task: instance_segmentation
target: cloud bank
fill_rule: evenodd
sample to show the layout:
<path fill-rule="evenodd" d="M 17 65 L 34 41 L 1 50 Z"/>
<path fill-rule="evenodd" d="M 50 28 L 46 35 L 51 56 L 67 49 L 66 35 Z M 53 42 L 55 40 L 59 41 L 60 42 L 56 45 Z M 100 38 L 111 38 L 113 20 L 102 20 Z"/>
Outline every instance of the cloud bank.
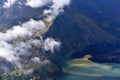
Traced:
<path fill-rule="evenodd" d="M 11 41 L 18 38 L 19 37 L 23 37 L 23 38 L 28 36 L 29 37 L 30 37 L 34 34 L 39 30 L 44 30 L 46 27 L 45 23 L 41 20 L 38 21 L 31 19 L 29 21 L 25 22 L 22 24 L 15 26 L 14 26 L 10 29 L 8 30 L 4 33 L 0 32 L 0 40 Z"/>
<path fill-rule="evenodd" d="M 60 13 L 64 11 L 64 7 L 70 4 L 70 0 L 25 0 L 27 1 L 23 4 L 32 8 L 36 8 L 40 7 L 47 6 L 47 4 L 50 4 L 49 9 L 46 9 L 43 11 L 44 19 L 36 20 L 32 19 L 32 18 L 28 20 L 28 21 L 18 25 L 12 26 L 12 28 L 7 30 L 4 32 L 0 32 L 0 58 L 2 58 L 10 62 L 15 64 L 16 66 L 17 67 L 21 69 L 23 66 L 20 61 L 22 60 L 20 56 L 25 56 L 30 54 L 29 50 L 32 50 L 33 47 L 41 48 L 46 51 L 51 51 L 51 53 L 52 53 L 56 52 L 54 51 L 60 48 L 61 43 L 59 41 L 52 39 L 54 38 L 49 37 L 45 39 L 40 38 L 38 39 L 33 38 L 33 36 L 36 32 L 40 31 L 44 31 L 47 27 L 45 22 L 50 22 L 54 20 Z M 15 4 L 16 0 L 8 0 L 4 3 L 3 8 L 9 8 L 13 5 Z M 36 57 L 35 57 L 31 59 L 36 62 L 40 62 L 40 58 Z M 43 35 L 38 35 L 41 36 Z"/>
<path fill-rule="evenodd" d="M 0 57 L 5 59 L 10 62 L 14 62 L 17 67 L 20 68 L 21 68 L 20 62 L 18 61 L 20 61 L 20 57 L 18 56 L 25 55 L 26 55 L 32 47 L 33 46 L 41 47 L 39 46 L 41 46 L 41 42 L 38 38 L 38 40 L 36 39 L 32 39 L 32 37 L 36 32 L 40 30 L 44 30 L 46 27 L 45 23 L 41 20 L 35 21 L 37 20 L 30 19 L 29 21 L 25 22 L 22 24 L 15 26 L 14 26 L 10 29 L 3 33 L 4 32 L 0 32 Z M 23 41 L 23 39 L 25 39 L 26 37 L 26 41 Z"/>
<path fill-rule="evenodd" d="M 25 55 L 29 52 L 30 48 L 31 50 L 33 45 L 34 46 L 40 47 L 41 45 L 41 43 L 39 39 L 38 40 L 36 39 L 32 39 L 33 34 L 35 34 L 38 30 L 42 30 L 46 28 L 46 26 L 44 22 L 40 20 L 36 21 L 37 20 L 30 19 L 29 21 L 25 22 L 22 24 L 15 26 L 14 26 L 10 29 L 3 33 L 4 32 L 0 32 L 0 57 L 5 59 L 6 60 L 10 62 L 12 62 L 19 68 L 21 68 L 21 65 L 19 61 L 20 61 L 20 57 L 18 56 Z M 26 39 L 26 41 L 22 40 L 25 39 Z"/>
<path fill-rule="evenodd" d="M 26 0 L 28 1 L 24 4 L 27 6 L 29 6 L 33 8 L 36 8 L 44 6 L 52 1 L 50 0 Z"/>

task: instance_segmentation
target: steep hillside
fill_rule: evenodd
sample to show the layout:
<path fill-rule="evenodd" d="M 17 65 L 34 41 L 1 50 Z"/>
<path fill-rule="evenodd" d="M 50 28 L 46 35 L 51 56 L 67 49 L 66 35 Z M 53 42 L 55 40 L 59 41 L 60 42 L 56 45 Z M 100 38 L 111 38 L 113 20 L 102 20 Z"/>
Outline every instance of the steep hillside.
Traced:
<path fill-rule="evenodd" d="M 86 1 L 81 0 L 79 1 L 75 1 L 73 0 L 73 2 L 69 8 L 67 9 L 66 9 L 65 13 L 59 16 L 55 21 L 53 25 L 49 30 L 46 35 L 47 36 L 53 36 L 55 38 L 60 39 L 62 43 L 62 47 L 59 53 L 50 57 L 52 57 L 54 59 L 59 61 L 57 62 L 61 61 L 61 56 L 62 57 L 65 57 L 63 58 L 62 59 L 63 62 L 66 57 L 72 53 L 77 52 L 80 54 L 84 53 L 85 54 L 89 54 L 89 52 L 84 52 L 86 48 L 87 47 L 93 45 L 97 45 L 95 46 L 96 48 L 92 50 L 94 51 L 93 52 L 98 48 L 96 47 L 102 47 L 106 46 L 106 48 L 112 47 L 113 45 L 117 45 L 118 47 L 117 46 L 118 50 L 120 47 L 118 46 L 120 42 L 119 36 L 117 36 L 118 34 L 113 26 L 106 28 L 106 25 L 102 25 L 102 27 L 100 24 L 105 22 L 110 21 L 109 16 L 108 16 L 105 18 L 105 15 L 100 13 L 100 15 L 98 15 L 99 13 L 99 9 L 96 9 L 96 7 L 90 7 L 89 9 L 87 8 L 92 5 L 90 3 L 94 2 L 95 3 L 94 1 Z M 108 56 L 107 60 L 110 56 L 110 55 L 106 53 L 104 56 Z M 98 60 L 100 59 L 101 60 L 102 55 L 101 56 Z M 95 55 L 96 53 L 90 53 Z M 113 31 L 110 32 L 111 28 Z M 92 15 L 95 14 L 97 15 Z M 104 21 L 101 20 L 103 20 L 104 18 Z M 111 22 L 110 25 L 112 24 Z M 86 4 L 90 4 L 88 5 Z M 90 12 L 89 10 L 90 8 Z M 112 54 L 114 54 L 113 52 Z M 78 57 L 80 57 L 79 55 Z M 84 1 L 84 4 L 83 3 Z M 97 3 L 96 4 L 97 6 Z M 80 5 L 81 4 L 83 5 Z M 102 50 L 103 52 L 103 49 Z"/>

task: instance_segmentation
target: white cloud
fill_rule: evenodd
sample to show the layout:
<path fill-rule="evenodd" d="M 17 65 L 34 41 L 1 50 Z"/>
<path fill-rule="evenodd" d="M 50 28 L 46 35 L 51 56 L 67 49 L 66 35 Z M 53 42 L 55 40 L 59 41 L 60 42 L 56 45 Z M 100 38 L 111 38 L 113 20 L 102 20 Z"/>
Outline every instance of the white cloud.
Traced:
<path fill-rule="evenodd" d="M 40 42 L 41 44 L 41 40 L 39 39 L 30 39 L 29 41 L 29 39 L 25 42 L 21 41 L 15 44 L 9 43 L 5 41 L 1 41 L 0 39 L 0 58 L 2 58 L 14 64 L 15 65 L 17 66 L 13 66 L 19 68 L 19 69 L 23 69 L 21 68 L 25 65 L 22 65 L 20 61 L 23 59 L 19 57 L 22 56 L 28 56 L 26 55 L 30 56 L 28 55 L 30 51 L 28 51 L 32 49 L 33 46 L 34 48 L 34 46 L 39 48 L 41 46 Z M 38 59 L 37 58 L 33 59 L 38 61 Z"/>
<path fill-rule="evenodd" d="M 41 62 L 39 57 L 35 57 L 31 59 L 33 61 L 39 63 Z"/>
<path fill-rule="evenodd" d="M 51 51 L 53 54 L 55 49 L 59 49 L 60 45 L 60 42 L 57 41 L 52 38 L 47 38 L 44 42 L 43 49 L 44 47 L 45 51 Z"/>
<path fill-rule="evenodd" d="M 53 3 L 50 7 L 50 9 L 48 9 L 44 10 L 44 15 L 48 16 L 46 18 L 47 21 L 51 21 L 55 19 L 60 13 L 64 11 L 63 9 L 64 7 L 69 5 L 71 1 L 72 0 L 52 0 L 52 4 Z"/>
<path fill-rule="evenodd" d="M 28 7 L 29 6 L 33 8 L 36 8 L 44 6 L 50 3 L 51 3 L 51 7 L 50 5 L 49 9 L 44 10 L 44 14 L 46 17 L 46 19 L 45 20 L 49 22 L 53 20 L 58 16 L 60 12 L 63 12 L 63 9 L 64 7 L 69 5 L 71 1 L 72 0 L 27 0 L 27 2 L 25 3 Z"/>
<path fill-rule="evenodd" d="M 39 30 L 42 30 L 46 28 L 46 26 L 44 22 L 40 20 L 38 21 L 36 21 L 32 19 L 31 18 L 28 22 L 24 22 L 23 24 L 17 26 L 13 26 L 12 29 L 8 30 L 4 33 L 0 32 L 0 40 L 10 41 L 19 37 L 22 37 L 31 36 L 36 32 Z"/>
<path fill-rule="evenodd" d="M 45 23 L 41 20 L 35 21 L 37 20 L 30 19 L 29 21 L 25 22 L 22 24 L 15 26 L 14 26 L 10 29 L 5 32 L 6 33 L 0 32 L 0 57 L 5 59 L 10 62 L 16 65 L 16 67 L 20 68 L 21 70 L 22 66 L 20 63 L 21 58 L 19 56 L 28 54 L 30 49 L 33 47 L 31 46 L 40 47 L 41 45 L 41 40 L 39 39 L 32 39 L 32 37 L 37 31 L 45 29 L 46 27 Z M 17 38 L 23 38 L 25 39 L 26 37 L 26 41 L 24 41 L 20 39 Z M 16 43 L 12 43 L 12 42 L 16 41 L 18 42 Z"/>
<path fill-rule="evenodd" d="M 70 0 L 51 0 L 53 1 L 53 5 L 51 7 L 57 10 L 61 8 L 65 8 L 63 7 L 66 6 L 70 4 Z"/>
<path fill-rule="evenodd" d="M 27 0 L 26 5 L 32 7 L 32 8 L 36 8 L 41 7 L 51 2 L 51 0 Z"/>
<path fill-rule="evenodd" d="M 8 0 L 4 3 L 3 8 L 9 8 L 14 4 L 16 0 Z"/>
<path fill-rule="evenodd" d="M 33 45 L 35 47 L 42 48 L 46 51 L 51 51 L 53 54 L 55 50 L 60 48 L 60 44 L 61 45 L 59 41 L 57 41 L 52 38 L 48 38 L 44 40 L 42 38 L 38 39 L 32 39 L 32 37 L 37 31 L 46 29 L 46 25 L 43 20 L 39 20 L 37 21 L 33 19 L 30 19 L 30 20 L 19 25 L 14 26 L 10 29 L 3 33 L 4 32 L 0 32 L 0 57 L 5 59 L 10 62 L 14 63 L 19 68 L 23 67 L 22 66 L 20 63 L 21 58 L 18 56 L 29 54 L 29 50 L 32 50 Z M 63 10 L 64 6 L 66 6 L 70 4 L 70 0 L 26 0 L 28 1 L 24 4 L 33 8 L 41 7 L 48 4 L 48 3 L 52 3 L 49 9 L 45 9 L 43 14 L 46 18 L 43 19 L 47 21 L 48 22 L 50 22 L 54 20 Z M 13 4 L 14 6 L 14 4 L 16 0 L 6 0 L 8 1 L 4 3 L 3 7 L 6 8 L 10 8 Z M 32 60 L 40 62 L 39 61 L 39 58 L 35 58 Z M 11 43 L 13 42 L 15 41 L 15 42 L 15 43 Z M 46 59 L 46 63 L 48 62 Z M 19 41 L 17 42 L 16 42 L 17 40 Z M 22 40 L 23 39 L 25 40 Z"/>
<path fill-rule="evenodd" d="M 4 58 L 11 62 L 12 61 L 16 61 L 18 59 L 15 55 L 14 57 L 15 52 L 13 50 L 13 46 L 10 44 L 4 41 L 0 41 L 0 57 Z"/>
<path fill-rule="evenodd" d="M 42 42 L 41 39 L 32 39 L 28 41 L 29 44 L 30 42 L 30 44 L 35 46 L 36 47 L 43 45 L 40 43 Z"/>
<path fill-rule="evenodd" d="M 22 68 L 24 65 L 23 66 L 21 62 L 22 58 L 19 56 L 27 56 L 27 55 L 29 56 L 30 51 L 28 50 L 32 50 L 33 47 L 42 48 L 46 51 L 52 51 L 50 52 L 54 53 L 54 50 L 59 48 L 60 46 L 60 42 L 56 41 L 52 38 L 48 38 L 44 40 L 42 39 L 32 39 L 30 38 L 25 41 L 21 41 L 14 44 L 12 43 L 6 42 L 8 41 L 0 40 L 1 45 L 0 43 L 0 57 L 5 59 L 10 62 L 16 65 L 17 68 L 22 69 Z M 40 58 L 36 57 L 35 58 L 31 58 L 31 60 L 33 60 L 35 62 L 40 63 Z"/>

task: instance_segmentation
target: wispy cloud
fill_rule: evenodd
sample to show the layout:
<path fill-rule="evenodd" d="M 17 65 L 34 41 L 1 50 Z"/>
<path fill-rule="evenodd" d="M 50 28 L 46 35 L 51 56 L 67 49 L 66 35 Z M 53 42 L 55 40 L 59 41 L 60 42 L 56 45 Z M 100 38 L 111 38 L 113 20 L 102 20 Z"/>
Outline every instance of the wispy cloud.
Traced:
<path fill-rule="evenodd" d="M 52 0 L 52 4 L 49 9 L 44 10 L 44 15 L 48 16 L 47 17 L 46 19 L 49 21 L 54 20 L 60 13 L 64 11 L 64 7 L 69 5 L 71 1 L 69 0 Z"/>
<path fill-rule="evenodd" d="M 9 8 L 14 4 L 16 0 L 8 0 L 4 3 L 3 8 Z"/>
<path fill-rule="evenodd" d="M 52 1 L 50 0 L 26 0 L 28 1 L 24 4 L 27 6 L 29 6 L 33 8 L 36 8 L 44 6 Z"/>
<path fill-rule="evenodd" d="M 69 0 L 27 0 L 26 4 L 25 2 L 26 5 L 31 7 L 32 8 L 36 8 L 41 7 L 48 4 L 50 4 L 52 5 L 47 7 L 49 7 L 49 9 L 45 9 L 44 12 L 45 17 L 46 15 L 46 19 L 48 22 L 51 21 L 56 18 L 59 14 L 60 13 L 64 11 L 63 9 L 64 7 L 69 5 L 71 1 Z"/>

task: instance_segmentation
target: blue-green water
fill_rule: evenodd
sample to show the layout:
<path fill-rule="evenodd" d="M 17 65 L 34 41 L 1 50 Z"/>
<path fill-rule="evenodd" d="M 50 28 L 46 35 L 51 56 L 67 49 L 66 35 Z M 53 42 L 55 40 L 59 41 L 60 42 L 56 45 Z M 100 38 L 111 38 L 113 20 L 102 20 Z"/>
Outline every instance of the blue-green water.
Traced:
<path fill-rule="evenodd" d="M 103 63 L 105 64 L 100 63 L 96 63 L 89 60 L 85 58 L 80 58 L 82 59 L 74 59 L 66 62 L 66 63 L 63 67 L 63 72 L 65 73 L 61 79 L 62 80 L 120 80 L 120 64 L 110 63 Z"/>
<path fill-rule="evenodd" d="M 60 79 L 63 80 L 120 80 L 120 77 L 94 77 L 84 76 L 76 75 L 68 74 L 64 74 L 64 76 Z"/>

